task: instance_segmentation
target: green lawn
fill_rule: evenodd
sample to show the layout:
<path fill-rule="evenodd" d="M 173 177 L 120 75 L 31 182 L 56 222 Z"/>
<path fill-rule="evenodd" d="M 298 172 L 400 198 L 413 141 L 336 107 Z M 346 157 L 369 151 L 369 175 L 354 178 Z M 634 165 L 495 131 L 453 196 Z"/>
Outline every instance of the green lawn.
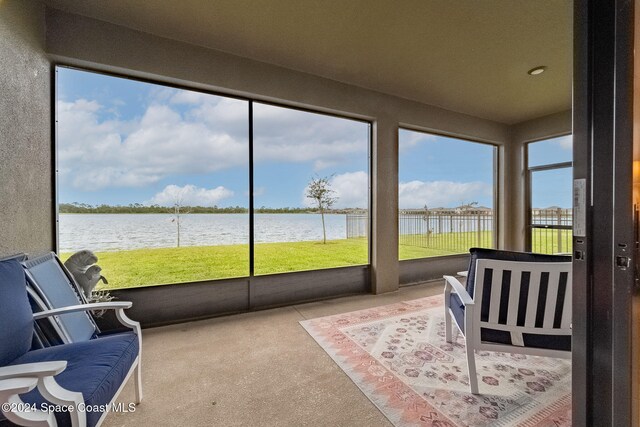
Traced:
<path fill-rule="evenodd" d="M 220 246 L 141 249 L 112 252 L 97 252 L 98 261 L 109 284 L 100 288 L 110 289 L 145 286 L 159 284 L 176 283 L 248 276 L 248 245 L 222 245 Z M 258 275 L 368 264 L 367 240 L 363 239 L 330 240 L 326 244 L 316 242 L 264 243 L 255 245 L 255 274 Z M 453 254 L 453 252 L 402 245 L 399 250 L 401 259 L 418 258 Z M 61 258 L 65 261 L 71 253 L 62 253 Z"/>
<path fill-rule="evenodd" d="M 540 253 L 560 253 L 558 252 L 568 253 L 572 253 L 572 230 L 533 229 L 532 236 L 532 251 Z"/>
<path fill-rule="evenodd" d="M 469 247 L 491 247 L 493 240 L 492 232 L 486 231 L 479 234 L 481 244 L 478 244 L 478 232 L 445 233 L 432 235 L 404 235 L 400 237 L 400 259 L 421 258 L 427 256 L 436 256 L 468 252 Z M 532 231 L 532 252 L 550 254 L 562 252 L 569 254 L 572 250 L 572 230 L 558 230 L 537 228 Z M 434 249 L 426 249 L 418 246 L 421 245 L 427 246 Z"/>
<path fill-rule="evenodd" d="M 112 252 L 97 252 L 98 262 L 110 284 L 102 287 L 109 289 L 152 285 L 248 276 L 248 260 L 249 254 L 248 245 L 223 245 L 219 246 L 167 248 L 141 249 Z M 363 239 L 348 239 L 329 241 L 325 244 L 317 242 L 266 243 L 255 245 L 255 271 L 256 275 L 364 264 L 368 263 L 367 241 Z M 65 261 L 71 253 L 62 253 L 61 258 Z"/>
<path fill-rule="evenodd" d="M 99 259 L 98 264 L 102 267 L 104 276 L 109 280 L 109 284 L 101 288 L 111 289 L 197 281 L 248 276 L 249 265 L 248 260 L 249 254 L 248 245 L 222 245 L 217 246 L 143 249 L 96 253 Z M 255 274 L 258 275 L 368 264 L 368 251 L 366 239 L 329 240 L 326 244 L 319 242 L 263 243 L 255 245 Z M 402 244 L 412 242 L 403 236 L 399 250 L 399 258 L 403 260 L 466 253 L 470 246 L 477 246 L 471 234 L 477 237 L 476 233 L 446 233 L 448 234 L 430 236 L 429 244 L 435 248 L 421 247 L 414 244 Z M 557 230 L 540 230 L 534 242 L 534 251 L 549 253 L 557 252 Z M 481 237 L 483 242 L 491 242 L 491 235 L 487 233 Z M 563 240 L 568 237 L 570 243 L 570 232 L 563 231 Z M 71 253 L 62 253 L 61 258 L 65 260 Z M 563 251 L 571 251 L 563 246 Z M 445 247 L 448 249 L 435 249 L 439 247 Z"/>
<path fill-rule="evenodd" d="M 490 247 L 494 244 L 491 231 L 482 231 L 479 236 L 477 232 L 457 232 L 434 234 L 427 235 L 423 234 L 417 235 L 401 235 L 399 240 L 400 244 L 400 260 L 418 258 L 456 254 L 467 253 L 470 247 Z"/>

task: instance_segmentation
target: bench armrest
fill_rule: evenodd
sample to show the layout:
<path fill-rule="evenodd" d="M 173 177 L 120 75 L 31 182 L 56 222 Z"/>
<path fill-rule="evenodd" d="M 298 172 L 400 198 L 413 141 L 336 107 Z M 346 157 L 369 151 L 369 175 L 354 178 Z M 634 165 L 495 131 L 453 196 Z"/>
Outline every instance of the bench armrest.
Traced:
<path fill-rule="evenodd" d="M 72 405 L 77 409 L 69 413 L 74 426 L 86 425 L 86 415 L 80 409 L 84 400 L 82 393 L 68 390 L 60 386 L 53 377 L 67 368 L 67 361 L 58 361 L 38 362 L 0 367 L 0 403 L 10 403 L 13 409 L 2 410 L 7 419 L 19 425 L 44 425 L 55 426 L 54 413 L 42 411 L 37 409 L 29 410 L 30 406 L 25 404 L 20 398 L 20 394 L 28 392 L 37 386 L 40 393 L 47 401 L 60 405 Z"/>
<path fill-rule="evenodd" d="M 474 301 L 463 286 L 458 279 L 452 276 L 446 275 L 442 277 L 445 279 L 445 292 L 450 289 L 458 295 L 462 303 L 466 306 L 474 305 Z"/>
<path fill-rule="evenodd" d="M 4 380 L 0 380 L 0 395 L 5 394 L 20 394 L 28 392 L 35 388 L 37 386 L 38 380 L 37 378 L 29 377 L 22 377 L 20 378 L 13 378 Z"/>
<path fill-rule="evenodd" d="M 117 310 L 118 309 L 127 309 L 132 306 L 132 302 L 123 302 L 117 301 L 115 302 L 92 303 L 86 304 L 81 304 L 47 310 L 34 313 L 34 320 L 38 320 L 44 318 L 52 316 L 72 313 L 76 312 L 111 309 Z"/>
<path fill-rule="evenodd" d="M 116 311 L 116 316 L 122 325 L 132 328 L 139 337 L 141 334 L 141 330 L 139 322 L 134 321 L 127 317 L 124 310 L 132 307 L 132 303 L 128 301 L 113 301 L 109 302 L 103 302 L 97 303 L 81 304 L 42 311 L 34 313 L 33 318 L 37 320 L 52 316 L 56 316 L 66 314 L 85 311 L 102 310 L 112 309 Z"/>
<path fill-rule="evenodd" d="M 63 371 L 67 366 L 67 361 L 50 361 L 48 362 L 40 362 L 0 367 L 0 380 L 13 379 L 13 378 L 26 377 L 41 378 L 47 376 L 54 376 Z"/>
<path fill-rule="evenodd" d="M 38 379 L 31 377 L 26 377 L 22 378 L 16 378 L 0 380 L 0 403 L 3 408 L 1 412 L 10 421 L 19 425 L 39 425 L 56 426 L 56 421 L 54 412 L 47 412 L 33 408 L 22 401 L 19 395 L 33 390 L 38 385 Z"/>

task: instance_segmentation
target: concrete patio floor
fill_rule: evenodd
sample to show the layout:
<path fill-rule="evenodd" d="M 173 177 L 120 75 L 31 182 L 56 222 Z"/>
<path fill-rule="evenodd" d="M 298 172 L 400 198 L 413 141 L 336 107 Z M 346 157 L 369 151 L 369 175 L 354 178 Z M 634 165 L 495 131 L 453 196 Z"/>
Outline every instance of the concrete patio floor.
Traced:
<path fill-rule="evenodd" d="M 393 293 L 378 295 L 359 295 L 149 329 L 143 330 L 143 382 L 144 400 L 133 413 L 112 413 L 107 416 L 104 427 L 127 426 L 344 426 L 391 426 L 391 424 L 297 322 L 302 320 L 363 309 L 439 294 L 443 288 L 442 280 L 401 288 Z M 131 381 L 120 395 L 119 402 L 130 403 L 134 397 Z"/>

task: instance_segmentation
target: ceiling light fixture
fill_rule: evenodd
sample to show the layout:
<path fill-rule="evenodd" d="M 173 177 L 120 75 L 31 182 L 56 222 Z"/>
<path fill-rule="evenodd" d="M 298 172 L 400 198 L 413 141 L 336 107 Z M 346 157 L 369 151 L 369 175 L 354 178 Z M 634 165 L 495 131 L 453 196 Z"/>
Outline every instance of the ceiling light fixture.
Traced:
<path fill-rule="evenodd" d="M 541 74 L 546 70 L 546 66 L 539 66 L 529 70 L 527 73 L 532 76 Z"/>

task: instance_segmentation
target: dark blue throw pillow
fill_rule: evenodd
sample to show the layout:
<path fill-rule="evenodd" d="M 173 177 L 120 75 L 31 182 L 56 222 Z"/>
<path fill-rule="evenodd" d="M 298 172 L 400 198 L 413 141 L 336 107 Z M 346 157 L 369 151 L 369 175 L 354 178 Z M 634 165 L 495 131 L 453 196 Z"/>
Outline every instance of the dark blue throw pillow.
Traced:
<path fill-rule="evenodd" d="M 33 317 L 26 290 L 26 278 L 24 270 L 20 263 L 15 259 L 0 261 L 0 366 L 6 365 L 29 350 L 31 346 L 33 333 Z"/>

